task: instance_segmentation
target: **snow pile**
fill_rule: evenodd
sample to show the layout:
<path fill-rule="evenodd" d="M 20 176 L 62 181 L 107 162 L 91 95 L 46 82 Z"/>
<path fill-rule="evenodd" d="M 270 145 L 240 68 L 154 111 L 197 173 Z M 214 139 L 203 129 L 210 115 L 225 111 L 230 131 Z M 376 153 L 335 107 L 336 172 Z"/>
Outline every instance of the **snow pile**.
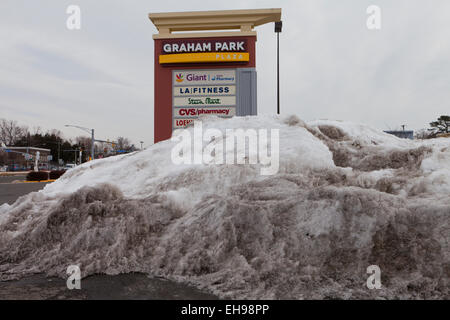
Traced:
<path fill-rule="evenodd" d="M 0 278 L 8 279 L 38 272 L 63 276 L 68 265 L 80 264 L 83 277 L 95 273 L 114 274 L 132 272 L 144 272 L 194 284 L 224 297 L 239 298 L 436 298 L 450 298 L 450 181 L 450 139 L 436 139 L 424 142 L 402 140 L 367 127 L 344 122 L 319 120 L 306 124 L 294 116 L 284 119 L 268 116 L 228 118 L 206 118 L 202 127 L 219 129 L 252 128 L 279 129 L 280 163 L 278 175 L 260 176 L 259 165 L 174 165 L 170 153 L 177 142 L 163 141 L 141 152 L 90 162 L 71 170 L 41 191 L 22 197 L 14 204 L 0 206 Z M 366 268 L 377 264 L 381 270 L 382 290 L 368 290 Z"/>

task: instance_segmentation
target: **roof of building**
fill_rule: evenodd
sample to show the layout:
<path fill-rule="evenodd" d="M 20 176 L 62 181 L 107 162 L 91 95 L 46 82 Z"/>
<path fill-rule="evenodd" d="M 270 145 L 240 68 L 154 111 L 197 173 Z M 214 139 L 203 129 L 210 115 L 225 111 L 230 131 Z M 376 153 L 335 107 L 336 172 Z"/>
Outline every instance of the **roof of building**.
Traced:
<path fill-rule="evenodd" d="M 52 150 L 50 149 L 41 148 L 33 147 L 10 147 L 6 146 L 8 147 L 4 147 L 4 149 L 17 150 L 21 150 L 36 151 L 40 151 L 49 152 Z"/>
<path fill-rule="evenodd" d="M 415 132 L 412 130 L 387 130 L 383 132 L 386 132 L 384 133 L 397 134 L 412 134 Z"/>
<path fill-rule="evenodd" d="M 413 139 L 414 137 L 414 131 L 412 130 L 401 130 L 397 131 L 393 130 L 388 130 L 383 132 L 394 135 L 400 138 L 404 138 Z"/>
<path fill-rule="evenodd" d="M 256 36 L 256 32 L 252 28 L 267 23 L 281 21 L 281 9 L 277 8 L 271 9 L 233 10 L 207 11 L 180 12 L 152 13 L 148 15 L 150 19 L 159 31 L 158 34 L 153 35 L 153 39 L 188 38 L 230 36 Z M 192 31 L 215 30 L 230 30 L 237 29 L 241 31 L 227 32 L 171 33 L 178 31 Z"/>

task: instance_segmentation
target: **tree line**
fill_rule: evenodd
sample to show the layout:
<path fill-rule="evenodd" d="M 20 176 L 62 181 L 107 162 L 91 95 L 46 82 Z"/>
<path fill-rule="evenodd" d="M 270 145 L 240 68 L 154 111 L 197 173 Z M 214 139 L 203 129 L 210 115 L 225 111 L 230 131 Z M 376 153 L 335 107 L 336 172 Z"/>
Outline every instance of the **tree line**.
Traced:
<path fill-rule="evenodd" d="M 448 115 L 440 115 L 442 116 L 438 117 L 436 121 L 433 121 L 429 123 L 429 124 L 431 128 L 418 130 L 414 136 L 418 139 L 429 139 L 438 137 L 444 135 L 448 135 L 450 132 L 450 116 Z"/>
<path fill-rule="evenodd" d="M 74 156 L 75 150 L 82 150 L 82 162 L 89 160 L 91 145 L 91 138 L 86 136 L 78 136 L 72 139 L 65 139 L 61 131 L 54 129 L 45 132 L 39 127 L 35 127 L 31 130 L 26 126 L 19 125 L 16 120 L 0 119 L 0 143 L 2 146 L 17 147 L 34 147 L 50 149 L 53 160 L 62 159 L 65 163 L 70 162 L 74 162 Z M 119 152 L 131 152 L 136 150 L 135 146 L 131 143 L 129 139 L 124 137 L 116 137 L 118 138 L 110 143 L 96 142 L 94 145 L 96 157 L 106 157 L 117 154 Z"/>

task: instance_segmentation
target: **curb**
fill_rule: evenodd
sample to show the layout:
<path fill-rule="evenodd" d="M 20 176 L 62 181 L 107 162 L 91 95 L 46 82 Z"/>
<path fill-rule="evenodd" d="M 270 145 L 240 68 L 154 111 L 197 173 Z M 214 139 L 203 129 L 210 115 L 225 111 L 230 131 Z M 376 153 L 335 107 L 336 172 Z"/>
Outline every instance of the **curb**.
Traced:
<path fill-rule="evenodd" d="M 16 171 L 14 172 L 0 172 L 0 176 L 19 176 L 26 175 L 30 172 L 28 171 Z"/>

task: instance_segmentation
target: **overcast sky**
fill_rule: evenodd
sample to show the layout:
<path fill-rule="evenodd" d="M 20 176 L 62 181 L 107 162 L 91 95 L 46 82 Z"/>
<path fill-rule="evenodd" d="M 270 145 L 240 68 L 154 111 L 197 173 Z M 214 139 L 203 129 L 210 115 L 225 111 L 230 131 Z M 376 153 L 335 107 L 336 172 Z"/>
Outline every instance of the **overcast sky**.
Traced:
<path fill-rule="evenodd" d="M 440 114 L 450 114 L 450 0 L 398 0 L 328 0 L 324 1 L 312 0 L 262 1 L 236 0 L 219 1 L 141 0 L 120 1 L 105 0 L 0 0 L 0 118 L 14 119 L 31 128 L 39 125 L 45 130 L 54 128 L 62 131 L 67 139 L 84 133 L 76 129 L 63 127 L 66 123 L 95 128 L 98 139 L 113 139 L 119 136 L 129 137 L 137 146 L 142 139 L 146 147 L 153 142 L 153 35 L 156 29 L 148 18 L 148 13 L 180 11 L 266 8 L 282 8 L 283 31 L 281 35 L 281 114 L 296 114 L 304 120 L 323 119 L 338 119 L 369 124 L 381 130 L 397 129 L 404 123 L 410 129 L 423 128 Z M 258 113 L 276 113 L 276 38 L 272 24 L 257 27 Z M 66 29 L 67 7 L 73 4 L 81 7 L 81 30 Z M 367 7 L 373 4 L 381 7 L 381 30 L 367 30 Z"/>

